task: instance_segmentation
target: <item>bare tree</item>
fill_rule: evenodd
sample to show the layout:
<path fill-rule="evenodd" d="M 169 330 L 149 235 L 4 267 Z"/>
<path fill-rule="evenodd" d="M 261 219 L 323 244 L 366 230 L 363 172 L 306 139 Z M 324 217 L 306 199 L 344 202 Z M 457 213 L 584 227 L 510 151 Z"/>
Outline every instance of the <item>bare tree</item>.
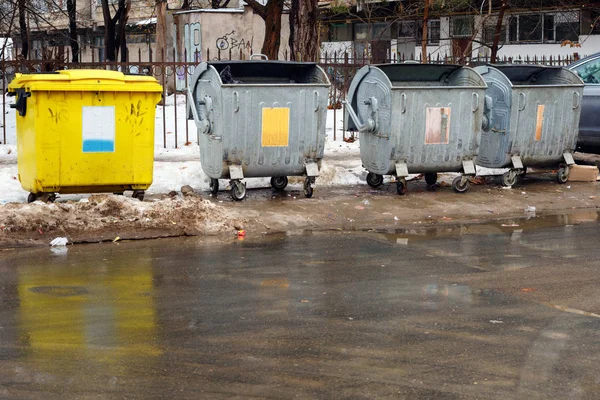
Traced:
<path fill-rule="evenodd" d="M 69 22 L 69 32 L 72 61 L 74 63 L 79 62 L 79 44 L 77 38 L 76 8 L 76 0 L 67 0 L 67 10 Z"/>
<path fill-rule="evenodd" d="M 278 59 L 281 37 L 281 19 L 283 12 L 284 4 L 284 0 L 268 0 L 265 5 L 260 4 L 257 0 L 245 0 L 246 2 L 253 10 L 257 14 L 265 21 L 265 36 L 261 52 L 266 55 L 269 59 Z"/>
<path fill-rule="evenodd" d="M 106 60 L 113 62 L 117 60 L 117 55 L 120 50 L 120 58 L 121 62 L 127 62 L 126 25 L 131 4 L 131 0 L 118 0 L 116 11 L 113 3 L 112 6 L 115 15 L 111 15 L 111 8 L 108 0 L 101 0 L 104 21 L 105 37 L 105 48 Z"/>
<path fill-rule="evenodd" d="M 316 61 L 319 53 L 320 44 L 318 38 L 318 18 L 319 16 L 317 0 L 292 0 L 291 3 L 289 24 L 290 22 L 290 33 L 289 42 L 291 57 L 292 60 L 303 61 Z"/>
<path fill-rule="evenodd" d="M 18 58 L 27 59 L 29 55 L 29 34 L 27 24 L 27 0 L 18 0 L 18 6 L 19 22 L 21 45 L 21 53 Z"/>

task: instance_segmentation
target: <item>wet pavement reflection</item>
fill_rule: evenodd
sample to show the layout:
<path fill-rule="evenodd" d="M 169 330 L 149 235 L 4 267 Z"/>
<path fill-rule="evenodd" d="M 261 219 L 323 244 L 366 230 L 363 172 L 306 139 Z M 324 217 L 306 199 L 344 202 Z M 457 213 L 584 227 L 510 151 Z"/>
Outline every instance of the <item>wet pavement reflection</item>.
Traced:
<path fill-rule="evenodd" d="M 45 249 L 1 251 L 0 261 L 0 398 L 307 398 L 600 398 L 600 339 L 599 246 L 600 227 L 597 212 L 452 227 L 390 231 L 280 235 L 222 243 L 206 242 L 200 238 L 76 246 L 60 253 Z"/>

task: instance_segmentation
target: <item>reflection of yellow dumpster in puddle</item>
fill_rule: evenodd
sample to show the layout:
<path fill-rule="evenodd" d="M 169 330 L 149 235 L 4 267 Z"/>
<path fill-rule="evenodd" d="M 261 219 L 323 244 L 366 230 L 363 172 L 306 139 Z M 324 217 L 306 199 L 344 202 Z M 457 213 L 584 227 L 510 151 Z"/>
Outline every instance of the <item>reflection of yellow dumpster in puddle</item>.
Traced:
<path fill-rule="evenodd" d="M 20 268 L 19 293 L 20 302 L 19 325 L 24 346 L 29 347 L 28 358 L 36 367 L 62 375 L 77 373 L 77 361 L 93 360 L 103 373 L 117 373 L 110 368 L 111 364 L 121 372 L 135 360 L 146 363 L 151 358 L 160 354 L 156 341 L 156 318 L 153 300 L 152 269 L 138 258 L 138 263 L 99 276 L 97 268 L 85 268 L 81 266 L 53 266 L 52 271 L 33 266 Z"/>

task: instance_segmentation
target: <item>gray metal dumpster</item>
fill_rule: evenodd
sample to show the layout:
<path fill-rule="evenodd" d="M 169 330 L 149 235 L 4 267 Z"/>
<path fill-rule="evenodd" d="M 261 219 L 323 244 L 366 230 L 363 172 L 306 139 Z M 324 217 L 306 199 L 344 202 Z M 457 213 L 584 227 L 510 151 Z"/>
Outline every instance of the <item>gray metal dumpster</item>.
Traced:
<path fill-rule="evenodd" d="M 549 67 L 533 65 L 500 65 L 496 66 L 482 66 L 475 68 L 483 77 L 488 85 L 486 96 L 486 109 L 490 117 L 488 123 L 482 131 L 481 143 L 477 165 L 490 168 L 511 168 L 502 177 L 503 185 L 510 186 L 515 184 L 518 176 L 525 173 L 527 166 L 545 167 L 558 165 L 564 159 L 564 165 L 558 170 L 557 179 L 562 184 L 568 179 L 569 167 L 574 164 L 573 155 L 577 141 L 583 85 L 581 79 L 573 72 L 561 67 Z"/>
<path fill-rule="evenodd" d="M 472 69 L 455 65 L 411 64 L 388 64 L 366 66 L 359 70 L 351 83 L 346 104 L 350 118 L 346 118 L 346 128 L 360 131 L 360 150 L 363 166 L 368 170 L 367 183 L 374 188 L 383 183 L 383 175 L 395 175 L 398 194 L 406 193 L 406 177 L 411 173 L 424 173 L 428 185 L 433 186 L 437 179 L 437 172 L 463 172 L 451 185 L 456 192 L 466 192 L 470 186 L 469 177 L 475 175 L 475 165 L 484 110 L 484 100 L 486 85 L 482 77 Z"/>
<path fill-rule="evenodd" d="M 327 76 L 319 66 L 313 63 L 266 61 L 225 61 L 219 62 L 201 63 L 196 69 L 188 89 L 189 103 L 188 118 L 193 117 L 197 125 L 202 167 L 211 180 L 211 192 L 218 192 L 218 179 L 231 179 L 231 196 L 236 200 L 242 200 L 246 194 L 246 185 L 241 180 L 247 177 L 272 177 L 271 184 L 276 190 L 283 190 L 288 184 L 287 176 L 306 176 L 303 193 L 308 197 L 312 196 L 315 179 L 318 174 L 324 148 L 329 81 Z"/>

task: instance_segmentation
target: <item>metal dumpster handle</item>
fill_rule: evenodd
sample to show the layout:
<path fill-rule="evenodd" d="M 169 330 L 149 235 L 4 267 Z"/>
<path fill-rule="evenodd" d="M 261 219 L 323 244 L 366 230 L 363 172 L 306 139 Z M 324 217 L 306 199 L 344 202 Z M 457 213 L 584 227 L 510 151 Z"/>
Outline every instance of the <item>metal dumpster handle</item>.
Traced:
<path fill-rule="evenodd" d="M 190 89 L 188 89 L 188 119 L 190 119 L 190 111 L 193 118 L 200 132 L 204 134 L 209 134 L 211 131 L 211 124 L 208 118 L 204 119 L 201 119 L 196 108 L 196 103 Z M 210 110 L 212 107 L 212 99 L 207 95 L 203 101 L 198 102 L 198 104 L 207 104 L 207 110 Z M 210 101 L 210 108 L 208 104 Z"/>
<path fill-rule="evenodd" d="M 472 97 L 473 101 L 472 111 L 475 112 L 477 112 L 479 108 L 479 94 L 475 92 L 474 92 Z"/>
<path fill-rule="evenodd" d="M 236 91 L 234 91 L 233 94 L 233 104 L 234 112 L 239 112 L 239 93 Z"/>
<path fill-rule="evenodd" d="M 253 54 L 250 56 L 250 60 L 252 60 L 258 57 L 258 59 L 263 60 L 270 60 L 267 58 L 269 57 L 264 54 Z"/>
<path fill-rule="evenodd" d="M 581 103 L 581 97 L 579 93 L 577 92 L 572 92 L 574 93 L 573 104 L 574 102 L 573 109 L 576 109 L 580 107 Z"/>
<path fill-rule="evenodd" d="M 319 110 L 320 106 L 320 96 L 318 92 L 316 91 L 314 91 L 314 111 L 316 112 Z"/>
<path fill-rule="evenodd" d="M 519 94 L 519 111 L 521 111 L 525 109 L 526 103 L 526 97 L 525 93 L 521 92 Z"/>
<path fill-rule="evenodd" d="M 405 113 L 406 112 L 406 108 L 407 98 L 406 93 L 403 92 L 401 95 L 401 113 Z"/>
<path fill-rule="evenodd" d="M 370 106 L 371 112 L 371 118 L 367 119 L 366 123 L 362 123 L 351 105 L 347 100 L 344 100 L 343 103 L 346 107 L 349 115 L 360 132 L 373 132 L 377 131 L 379 115 L 378 110 L 378 101 L 376 97 L 371 97 L 363 103 Z"/>

